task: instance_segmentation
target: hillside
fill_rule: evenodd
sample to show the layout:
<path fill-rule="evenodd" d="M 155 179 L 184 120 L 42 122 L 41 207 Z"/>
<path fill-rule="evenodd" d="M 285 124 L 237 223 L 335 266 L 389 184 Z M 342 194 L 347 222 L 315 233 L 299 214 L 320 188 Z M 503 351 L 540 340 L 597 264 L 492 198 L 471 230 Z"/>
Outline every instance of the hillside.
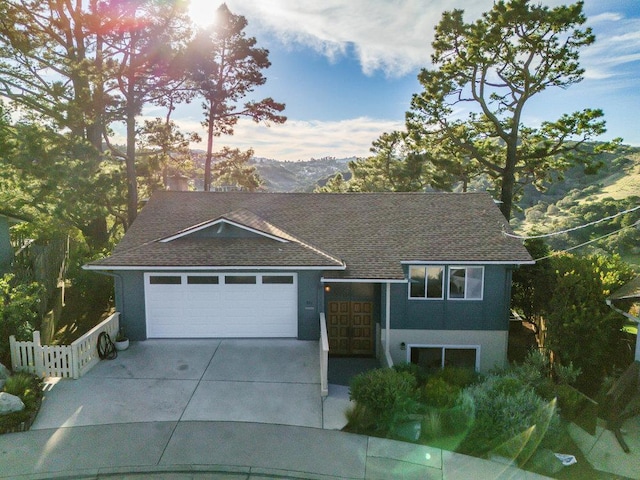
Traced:
<path fill-rule="evenodd" d="M 312 192 L 318 183 L 340 171 L 348 170 L 347 163 L 355 158 L 344 158 L 327 157 L 319 159 L 312 159 L 308 161 L 294 162 L 286 162 L 263 158 L 252 159 L 251 163 L 255 165 L 259 174 L 264 181 L 264 187 L 271 192 Z"/>
<path fill-rule="evenodd" d="M 519 210 L 512 221 L 513 229 L 522 234 L 536 234 L 556 232 L 588 223 L 640 206 L 640 147 L 623 146 L 617 153 L 600 155 L 599 159 L 603 164 L 596 174 L 587 175 L 581 167 L 575 167 L 565 172 L 564 176 L 546 185 L 544 191 L 538 191 L 532 187 L 527 187 L 518 203 Z M 551 237 L 547 241 L 552 248 L 559 250 L 568 249 L 587 242 L 592 242 L 587 246 L 579 248 L 581 253 L 600 249 L 610 253 L 618 253 L 630 263 L 640 266 L 640 209 L 590 227 Z M 618 234 L 611 234 L 619 230 Z"/>
<path fill-rule="evenodd" d="M 512 226 L 516 232 L 527 235 L 554 232 L 584 224 L 598 218 L 603 218 L 640 205 L 640 147 L 622 146 L 615 154 L 601 154 L 596 158 L 602 165 L 595 173 L 586 174 L 583 167 L 574 167 L 560 175 L 555 173 L 553 181 L 546 183 L 541 190 L 528 185 L 517 201 Z M 327 157 L 300 162 L 286 162 L 264 158 L 255 158 L 250 161 L 256 168 L 263 181 L 267 192 L 312 192 L 317 185 L 322 185 L 339 171 L 349 178 L 348 162 L 354 158 Z M 633 223 L 640 221 L 640 210 L 592 227 L 549 238 L 548 243 L 553 249 L 564 250 L 606 236 L 600 240 L 580 249 L 581 253 L 600 249 L 612 253 L 619 253 L 628 261 L 640 266 L 640 228 Z M 488 189 L 490 183 L 480 178 L 470 185 L 469 191 L 483 191 Z M 621 228 L 625 228 L 620 234 L 605 236 Z"/>

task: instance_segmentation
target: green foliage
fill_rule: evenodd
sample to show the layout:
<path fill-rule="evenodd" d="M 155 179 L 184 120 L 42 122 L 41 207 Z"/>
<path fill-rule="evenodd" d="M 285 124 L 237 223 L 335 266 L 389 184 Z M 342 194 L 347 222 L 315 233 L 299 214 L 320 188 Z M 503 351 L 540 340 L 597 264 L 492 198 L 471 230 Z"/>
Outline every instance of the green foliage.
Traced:
<path fill-rule="evenodd" d="M 462 9 L 445 12 L 436 28 L 432 59 L 433 70 L 423 69 L 418 76 L 424 90 L 413 96 L 410 110 L 407 114 L 407 128 L 418 152 L 433 152 L 436 145 L 439 158 L 446 158 L 450 164 L 444 166 L 448 174 L 465 184 L 470 177 L 483 173 L 493 182 L 492 189 L 499 194 L 504 215 L 510 219 L 513 201 L 520 195 L 519 185 L 528 184 L 540 185 L 551 178 L 554 172 L 563 171 L 575 163 L 583 164 L 587 169 L 594 170 L 598 165 L 581 148 L 582 143 L 605 131 L 602 111 L 589 109 L 565 115 L 555 121 L 544 121 L 538 129 L 521 124 L 522 112 L 529 100 L 552 88 L 566 88 L 582 80 L 584 71 L 579 64 L 579 50 L 596 40 L 589 28 L 580 28 L 586 22 L 581 2 L 551 8 L 525 0 L 500 0 L 476 22 L 465 23 Z M 457 110 L 461 105 L 469 110 L 467 120 L 461 120 Z M 605 150 L 613 147 L 614 142 L 597 147 Z M 569 137 L 580 141 L 566 141 Z"/>
<path fill-rule="evenodd" d="M 41 294 L 42 288 L 38 283 L 22 284 L 14 284 L 12 274 L 5 274 L 0 280 L 0 363 L 10 365 L 9 336 L 14 335 L 18 341 L 30 340 L 31 333 L 37 328 L 39 321 L 38 306 L 41 301 Z"/>
<path fill-rule="evenodd" d="M 612 374 L 616 368 L 626 366 L 631 360 L 621 347 L 624 339 L 622 329 L 625 318 L 610 310 L 604 300 L 613 291 L 628 282 L 634 276 L 633 271 L 616 256 L 610 257 L 595 255 L 587 257 L 581 257 L 565 254 L 554 258 L 553 265 L 556 277 L 553 296 L 549 300 L 547 316 L 547 347 L 553 350 L 559 356 L 561 364 L 567 365 L 571 363 L 582 372 L 575 385 L 587 395 L 592 395 L 597 391 L 605 377 Z"/>
<path fill-rule="evenodd" d="M 408 415 L 415 412 L 417 404 L 416 400 L 417 394 L 417 383 L 415 378 L 407 372 L 399 372 L 390 368 L 372 370 L 358 375 L 352 379 L 350 387 L 350 399 L 360 405 L 371 415 L 375 417 L 377 431 L 390 433 L 398 423 L 406 419 Z"/>
<path fill-rule="evenodd" d="M 25 373 L 16 373 L 7 379 L 3 391 L 19 397 L 25 405 L 25 409 L 19 412 L 13 412 L 9 414 L 0 416 L 0 434 L 5 432 L 20 431 L 28 428 L 35 417 L 41 400 L 43 395 L 41 379 L 36 376 Z"/>
<path fill-rule="evenodd" d="M 454 406 L 461 391 L 461 388 L 446 382 L 443 378 L 431 377 L 427 382 L 423 390 L 422 399 L 427 405 L 438 408 L 450 408 Z"/>
<path fill-rule="evenodd" d="M 31 374 L 20 372 L 18 372 L 9 377 L 6 381 L 4 388 L 5 392 L 18 397 L 22 400 L 27 409 L 33 409 L 35 406 L 37 397 L 39 393 L 40 381 L 38 378 Z"/>
<path fill-rule="evenodd" d="M 553 292 L 553 282 L 554 278 L 550 259 L 546 258 L 550 253 L 549 248 L 541 239 L 525 240 L 525 246 L 532 257 L 538 260 L 532 265 L 522 265 L 512 273 L 512 307 L 521 313 L 528 322 L 537 325 L 540 317 L 543 313 Z"/>
<path fill-rule="evenodd" d="M 559 419 L 555 411 L 555 402 L 548 403 L 539 396 L 534 389 L 513 375 L 491 375 L 481 383 L 468 388 L 463 392 L 475 409 L 475 420 L 467 436 L 461 445 L 459 451 L 477 456 L 486 456 L 492 451 L 516 460 L 522 465 L 541 444 L 547 446 L 551 445 L 556 441 L 559 430 Z"/>
<path fill-rule="evenodd" d="M 455 367 L 451 366 L 447 366 L 442 369 L 433 372 L 431 378 L 438 378 L 442 379 L 449 384 L 461 388 L 465 388 L 482 380 L 482 375 L 471 368 Z"/>
<path fill-rule="evenodd" d="M 183 58 L 185 62 L 183 67 L 187 73 L 190 88 L 202 101 L 204 120 L 203 124 L 207 129 L 207 154 L 205 162 L 204 190 L 209 192 L 211 184 L 211 167 L 214 137 L 224 134 L 233 134 L 234 128 L 240 117 L 247 117 L 257 122 L 262 121 L 279 124 L 286 122 L 286 117 L 279 114 L 286 108 L 284 104 L 276 102 L 271 98 L 266 98 L 259 101 L 240 102 L 257 87 L 262 85 L 267 81 L 261 71 L 271 66 L 268 57 L 268 50 L 256 47 L 257 40 L 253 37 L 247 37 L 245 30 L 248 24 L 245 17 L 233 14 L 223 3 L 216 11 L 216 20 L 206 29 L 199 30 L 191 42 Z"/>
<path fill-rule="evenodd" d="M 415 378 L 417 383 L 417 387 L 423 387 L 426 383 L 429 377 L 429 373 L 425 369 L 418 365 L 414 363 L 406 362 L 393 365 L 393 369 L 399 372 L 405 372 L 409 374 Z"/>
<path fill-rule="evenodd" d="M 212 168 L 213 182 L 215 185 L 239 187 L 246 191 L 257 191 L 263 182 L 259 175 L 255 166 L 248 164 L 254 153 L 252 149 L 242 152 L 238 149 L 231 149 L 225 146 L 222 151 L 215 154 L 216 160 Z"/>

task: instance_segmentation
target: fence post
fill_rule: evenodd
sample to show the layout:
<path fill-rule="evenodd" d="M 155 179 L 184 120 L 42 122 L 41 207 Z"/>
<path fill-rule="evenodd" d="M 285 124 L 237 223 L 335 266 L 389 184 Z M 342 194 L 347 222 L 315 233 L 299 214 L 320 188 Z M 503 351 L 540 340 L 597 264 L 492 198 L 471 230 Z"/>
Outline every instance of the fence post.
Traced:
<path fill-rule="evenodd" d="M 19 371 L 16 369 L 20 368 L 19 362 L 19 358 L 17 346 L 15 344 L 16 342 L 14 334 L 9 337 L 10 352 L 11 358 L 11 367 L 13 371 Z"/>
<path fill-rule="evenodd" d="M 78 354 L 79 344 L 73 344 L 70 346 L 71 352 L 71 375 L 73 379 L 78 379 L 79 375 L 80 367 L 79 368 L 80 355 Z"/>
<path fill-rule="evenodd" d="M 33 352 L 34 356 L 34 364 L 35 372 L 39 377 L 43 377 L 47 376 L 44 367 L 43 349 L 41 344 L 40 333 L 39 331 L 33 331 L 33 338 L 34 348 Z"/>

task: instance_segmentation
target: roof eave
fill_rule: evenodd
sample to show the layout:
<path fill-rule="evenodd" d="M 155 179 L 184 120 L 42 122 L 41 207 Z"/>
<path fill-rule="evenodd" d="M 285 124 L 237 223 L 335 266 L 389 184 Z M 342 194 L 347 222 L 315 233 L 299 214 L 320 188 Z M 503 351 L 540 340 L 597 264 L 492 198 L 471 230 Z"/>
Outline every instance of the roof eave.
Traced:
<path fill-rule="evenodd" d="M 171 266 L 137 265 L 104 265 L 86 264 L 81 267 L 85 270 L 96 271 L 139 271 L 143 270 L 166 271 L 191 271 L 244 270 L 260 271 L 261 270 L 332 270 L 341 271 L 346 270 L 346 265 L 323 266 L 317 265 L 306 266 L 302 265 L 284 266 L 257 266 L 253 265 L 245 266 Z"/>

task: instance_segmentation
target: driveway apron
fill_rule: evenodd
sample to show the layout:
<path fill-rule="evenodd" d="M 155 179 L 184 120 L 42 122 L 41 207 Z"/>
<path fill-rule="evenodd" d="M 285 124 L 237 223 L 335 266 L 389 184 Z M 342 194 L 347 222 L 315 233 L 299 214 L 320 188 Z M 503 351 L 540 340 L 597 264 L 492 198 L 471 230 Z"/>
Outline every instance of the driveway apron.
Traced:
<path fill-rule="evenodd" d="M 133 342 L 128 350 L 120 352 L 115 360 L 103 360 L 81 379 L 49 379 L 42 407 L 32 429 L 39 429 L 135 422 L 178 421 L 182 420 L 258 422 L 322 428 L 322 403 L 320 391 L 318 346 L 316 342 L 281 339 L 155 339 L 142 342 Z"/>

